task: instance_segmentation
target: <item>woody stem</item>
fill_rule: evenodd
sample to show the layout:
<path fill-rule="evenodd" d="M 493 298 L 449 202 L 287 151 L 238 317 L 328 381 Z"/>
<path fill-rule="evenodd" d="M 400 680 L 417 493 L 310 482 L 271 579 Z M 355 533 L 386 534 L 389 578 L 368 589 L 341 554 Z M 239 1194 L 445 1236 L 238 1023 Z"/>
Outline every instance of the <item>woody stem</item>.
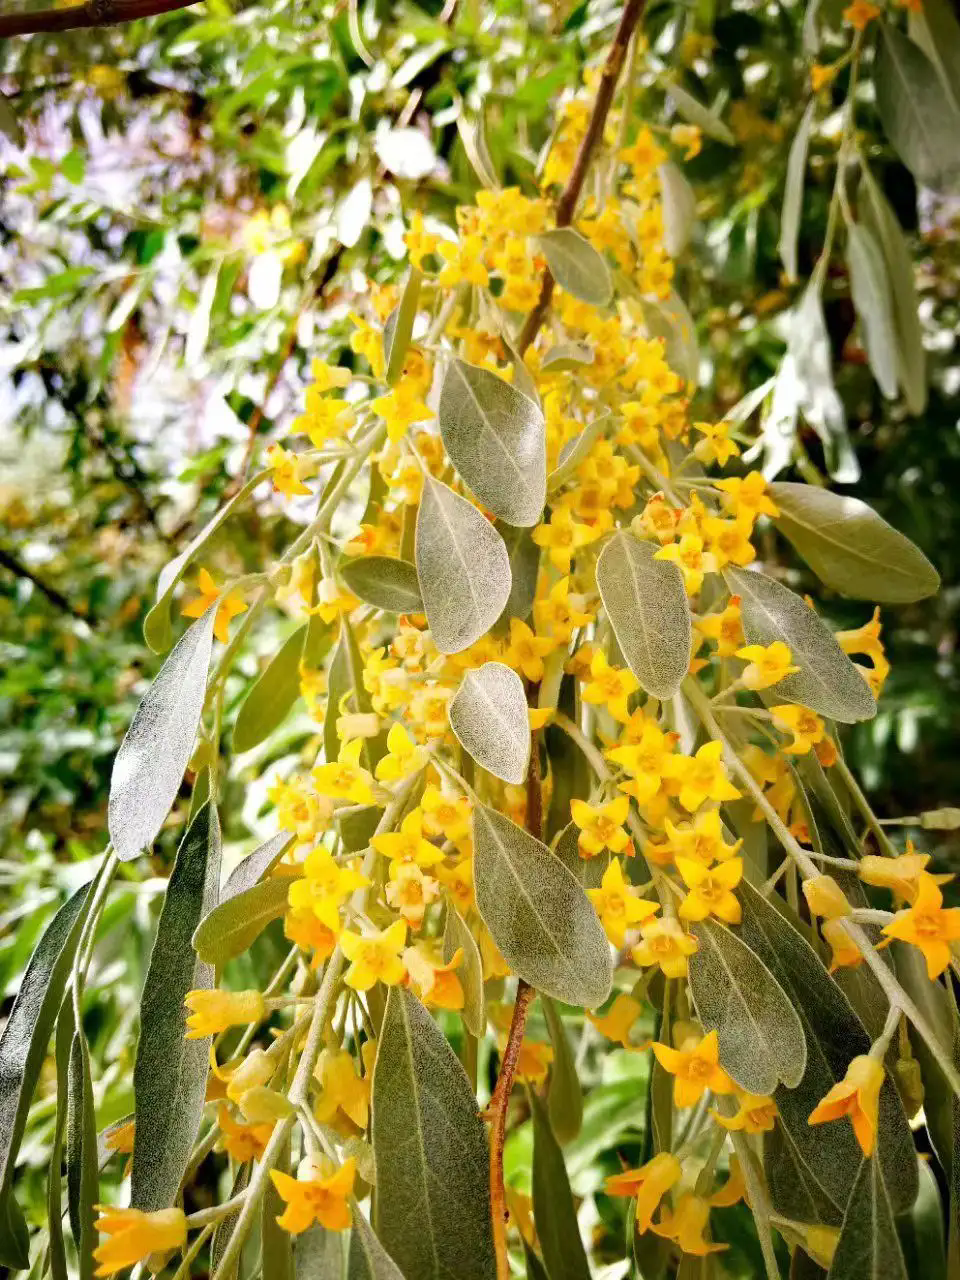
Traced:
<path fill-rule="evenodd" d="M 506 1227 L 508 1212 L 506 1204 L 503 1168 L 503 1157 L 506 1132 L 506 1118 L 529 1007 L 535 993 L 529 984 L 520 978 L 511 1023 L 496 1085 L 486 1116 L 491 1123 L 490 1142 L 490 1182 L 491 1206 L 496 1264 L 496 1280 L 509 1280 L 510 1271 L 507 1250 Z"/>

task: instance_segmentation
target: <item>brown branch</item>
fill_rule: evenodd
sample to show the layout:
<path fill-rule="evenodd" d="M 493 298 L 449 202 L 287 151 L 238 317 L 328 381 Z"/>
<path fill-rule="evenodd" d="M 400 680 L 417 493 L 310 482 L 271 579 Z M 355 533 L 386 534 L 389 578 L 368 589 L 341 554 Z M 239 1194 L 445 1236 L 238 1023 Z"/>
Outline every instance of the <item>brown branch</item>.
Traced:
<path fill-rule="evenodd" d="M 12 553 L 0 547 L 0 566 L 8 570 L 17 577 L 30 582 L 49 602 L 62 611 L 81 621 L 88 621 L 84 614 L 69 601 L 61 592 L 44 581 Z"/>
<path fill-rule="evenodd" d="M 20 12 L 0 16 L 0 38 L 41 33 L 54 33 L 124 23 L 189 7 L 198 0 L 86 0 L 85 3 L 63 7 Z"/>
<path fill-rule="evenodd" d="M 556 227 L 561 228 L 571 224 L 596 149 L 601 140 L 630 41 L 645 6 L 645 0 L 626 0 L 619 24 L 605 62 L 592 113 L 568 181 L 558 201 L 556 213 Z M 516 344 L 518 353 L 522 356 L 537 335 L 549 309 L 554 287 L 554 278 L 547 267 L 543 276 L 539 298 L 524 324 Z"/>
<path fill-rule="evenodd" d="M 496 1280 L 509 1280 L 510 1272 L 507 1249 L 506 1226 L 509 1217 L 505 1195 L 503 1164 L 507 1112 L 524 1033 L 529 1006 L 535 994 L 534 989 L 520 978 L 509 1032 L 495 1089 L 486 1114 L 491 1123 L 490 1144 L 490 1184 L 492 1220 L 496 1261 Z"/>

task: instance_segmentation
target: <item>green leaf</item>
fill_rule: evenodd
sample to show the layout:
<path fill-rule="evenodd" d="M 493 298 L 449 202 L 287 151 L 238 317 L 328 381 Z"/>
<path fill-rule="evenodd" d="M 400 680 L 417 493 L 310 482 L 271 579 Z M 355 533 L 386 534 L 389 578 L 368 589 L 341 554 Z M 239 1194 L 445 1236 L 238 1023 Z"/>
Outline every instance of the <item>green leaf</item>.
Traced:
<path fill-rule="evenodd" d="M 352 705 L 350 709 L 363 714 L 370 714 L 373 710 L 370 696 L 363 682 L 363 662 L 353 629 L 345 615 L 340 618 L 340 638 L 328 674 L 328 698 L 323 730 L 325 759 L 331 762 L 337 760 L 340 744 L 336 729 L 336 722 L 343 713 L 341 704 L 348 693 L 352 693 Z M 361 760 L 365 768 L 371 771 L 386 752 L 386 732 L 382 731 L 374 737 L 364 739 L 361 752 Z"/>
<path fill-rule="evenodd" d="M 778 250 L 788 281 L 795 282 L 798 277 L 798 239 L 801 216 L 809 142 L 816 106 L 816 99 L 811 99 L 800 121 L 788 154 L 785 188 L 781 214 Z"/>
<path fill-rule="evenodd" d="M 418 307 L 422 275 L 416 267 L 411 267 L 398 305 L 387 319 L 383 332 L 385 376 L 389 386 L 394 386 L 401 376 L 410 342 Z"/>
<path fill-rule="evenodd" d="M 877 705 L 868 685 L 820 617 L 796 594 L 762 573 L 729 568 L 723 571 L 730 589 L 741 596 L 741 609 L 744 633 L 748 644 L 768 645 L 781 640 L 790 648 L 794 663 L 800 670 L 782 680 L 771 689 L 771 696 L 803 705 L 828 718 L 847 723 L 874 717 Z"/>
<path fill-rule="evenodd" d="M 390 987 L 381 1031 L 372 1088 L 372 1123 L 377 1182 L 375 1229 L 378 1237 L 407 1280 L 490 1280 L 494 1267 L 486 1130 L 464 1070 L 430 1015 L 408 990 Z"/>
<path fill-rule="evenodd" d="M 448 963 L 458 949 L 462 949 L 463 959 L 457 971 L 464 993 L 463 1022 L 470 1034 L 479 1039 L 484 1036 L 487 1024 L 482 962 L 478 945 L 464 920 L 452 905 L 448 903 L 443 940 L 443 953 L 444 963 Z"/>
<path fill-rule="evenodd" d="M 248 855 L 234 868 L 220 891 L 219 900 L 223 903 L 259 883 L 269 872 L 290 846 L 294 838 L 288 831 L 280 831 Z"/>
<path fill-rule="evenodd" d="M 468 670 L 449 706 L 450 726 L 461 745 L 480 766 L 501 780 L 517 786 L 525 781 L 529 765 L 531 742 L 527 703 L 523 682 L 514 670 L 499 662 L 486 662 L 482 667 Z"/>
<path fill-rule="evenodd" d="M 130 861 L 153 843 L 176 798 L 193 750 L 205 698 L 216 611 L 215 604 L 188 629 L 172 651 L 140 703 L 115 758 L 111 779 L 107 822 L 111 840 L 121 861 Z"/>
<path fill-rule="evenodd" d="M 335 814 L 335 822 L 345 850 L 349 852 L 361 852 L 368 847 L 385 810 L 379 805 L 364 805 L 339 809 Z"/>
<path fill-rule="evenodd" d="M 718 117 L 691 94 L 670 78 L 665 76 L 660 79 L 664 88 L 680 115 L 689 122 L 698 126 L 705 135 L 732 147 L 736 145 L 735 135 Z"/>
<path fill-rule="evenodd" d="M 68 1280 L 68 1272 L 63 1227 L 62 1182 L 63 1150 L 67 1123 L 70 1056 L 74 1033 L 74 1019 L 71 993 L 67 992 L 57 1019 L 55 1041 L 56 1089 L 56 1117 L 47 1172 L 47 1214 L 49 1237 L 50 1269 L 52 1280 Z"/>
<path fill-rule="evenodd" d="M 927 405 L 927 381 L 926 360 L 919 314 L 919 304 L 914 278 L 914 265 L 910 250 L 893 210 L 870 171 L 864 167 L 863 174 L 867 200 L 861 202 L 861 214 L 865 226 L 869 227 L 882 253 L 892 296 L 893 321 L 896 337 L 896 362 L 897 377 L 909 410 L 914 415 L 922 414 Z"/>
<path fill-rule="evenodd" d="M 590 1280 L 590 1271 L 579 1229 L 576 1212 L 562 1151 L 555 1137 L 542 1101 L 533 1091 L 529 1094 L 533 1121 L 534 1140 L 532 1177 L 533 1185 L 533 1207 L 539 1241 L 546 1271 L 551 1280 Z"/>
<path fill-rule="evenodd" d="M 221 902 L 202 918 L 192 937 L 193 948 L 200 960 L 209 965 L 219 967 L 244 952 L 273 920 L 282 916 L 286 910 L 289 881 L 285 876 L 269 878 Z"/>
<path fill-rule="evenodd" d="M 478 911 L 511 969 L 535 988 L 567 1003 L 595 1009 L 605 999 L 612 985 L 612 963 L 606 935 L 588 898 L 577 880 L 548 848 L 497 811 L 478 803 L 473 814 L 474 864 L 475 889 Z"/>
<path fill-rule="evenodd" d="M 403 1274 L 384 1249 L 362 1212 L 355 1208 L 353 1212 L 353 1229 L 351 1234 L 347 1267 L 347 1280 L 403 1280 Z"/>
<path fill-rule="evenodd" d="M 611 426 L 614 420 L 612 414 L 607 413 L 596 416 L 573 440 L 567 442 L 560 453 L 556 468 L 549 474 L 547 483 L 548 493 L 554 493 L 572 478 L 580 464 L 587 458 L 594 444 Z"/>
<path fill-rule="evenodd" d="M 183 1002 L 189 990 L 211 988 L 214 977 L 212 968 L 198 959 L 190 944 L 197 925 L 216 901 L 220 874 L 221 836 L 215 807 L 209 803 L 199 811 L 181 843 L 167 887 L 141 999 L 140 1032 L 134 1068 L 135 1130 L 131 1183 L 131 1204 L 140 1210 L 153 1211 L 172 1206 L 193 1148 L 204 1106 L 210 1038 L 185 1040 L 187 1012 Z"/>
<path fill-rule="evenodd" d="M 695 322 L 683 299 L 672 290 L 665 299 L 652 300 L 644 299 L 641 304 L 646 325 L 651 337 L 662 339 L 665 345 L 665 357 L 670 368 L 692 387 L 696 387 L 699 379 L 700 359 Z"/>
<path fill-rule="evenodd" d="M 683 172 L 673 163 L 668 161 L 660 165 L 658 173 L 660 183 L 662 212 L 664 227 L 663 237 L 664 247 L 671 258 L 678 258 L 689 243 L 696 221 L 696 199 L 693 191 Z"/>
<path fill-rule="evenodd" d="M 783 913 L 745 881 L 738 889 L 744 912 L 739 934 L 770 970 L 787 993 L 804 1027 L 808 1055 L 803 1078 L 795 1089 L 778 1088 L 775 1095 L 780 1117 L 776 1130 L 789 1141 L 793 1160 L 824 1205 L 833 1210 L 830 1218 L 824 1208 L 820 1219 L 838 1224 L 860 1162 L 860 1150 L 848 1123 L 809 1127 L 808 1116 L 833 1085 L 843 1078 L 851 1058 L 869 1051 L 870 1040 L 844 994 L 827 973 L 818 955 Z M 910 1206 L 916 1194 L 916 1164 L 910 1131 L 896 1090 L 888 1078 L 881 1091 L 878 1147 L 888 1186 L 898 1212 Z M 778 1199 L 770 1171 L 773 1150 L 767 1142 L 765 1156 L 777 1211 L 792 1217 L 798 1216 L 791 1201 Z M 791 1175 L 782 1190 L 792 1197 L 797 1180 Z"/>
<path fill-rule="evenodd" d="M 545 354 L 541 362 L 541 371 L 546 372 L 565 372 L 581 369 L 594 363 L 594 352 L 588 343 L 581 341 L 572 341 L 553 345 Z"/>
<path fill-rule="evenodd" d="M 550 1280 L 543 1263 L 539 1257 L 529 1244 L 526 1239 L 522 1237 L 521 1242 L 523 1247 L 527 1280 Z"/>
<path fill-rule="evenodd" d="M 883 22 L 881 44 L 873 76 L 879 115 L 890 142 L 919 183 L 943 194 L 955 190 L 960 179 L 960 111 L 948 95 L 937 69 L 921 49 L 894 27 Z"/>
<path fill-rule="evenodd" d="M 539 234 L 535 240 L 543 252 L 554 279 L 566 291 L 583 302 L 596 306 L 604 306 L 610 301 L 612 294 L 612 282 L 609 270 L 603 256 L 579 233 L 568 226 Z"/>
<path fill-rule="evenodd" d="M 235 753 L 243 753 L 260 744 L 281 725 L 300 695 L 300 663 L 308 627 L 304 625 L 290 635 L 253 684 L 241 705 L 234 728 L 233 747 Z"/>
<path fill-rule="evenodd" d="M 340 565 L 339 573 L 346 587 L 363 601 L 387 612 L 398 613 L 420 613 L 424 609 L 415 566 L 404 560 L 386 556 L 369 556 L 345 561 Z"/>
<path fill-rule="evenodd" d="M 544 415 L 538 405 L 492 371 L 455 359 L 448 365 L 442 384 L 438 412 L 440 432 L 449 457 L 473 493 L 492 513 L 515 526 L 530 527 L 540 522 L 546 498 L 546 444 Z"/>
<path fill-rule="evenodd" d="M 445 485 L 426 476 L 416 526 L 416 565 L 426 615 L 434 643 L 441 653 L 457 653 L 470 646 L 491 628 L 500 616 L 510 594 L 510 562 L 501 536 L 476 508 Z"/>
<path fill-rule="evenodd" d="M 741 1088 L 756 1095 L 771 1095 L 779 1082 L 795 1088 L 803 1076 L 806 1063 L 806 1047 L 802 1025 L 785 991 L 764 963 L 735 932 L 710 919 L 689 926 L 700 945 L 689 961 L 689 982 L 698 1015 L 705 1029 L 718 1031 L 721 1065 Z"/>
<path fill-rule="evenodd" d="M 180 554 L 163 568 L 158 576 L 156 601 L 144 620 L 144 637 L 151 650 L 160 654 L 170 648 L 173 638 L 170 616 L 170 608 L 173 592 L 184 573 L 210 538 L 231 514 L 270 473 L 269 468 L 254 475 L 207 523 Z"/>
<path fill-rule="evenodd" d="M 899 1217 L 896 1222 L 900 1244 L 904 1254 L 908 1276 L 923 1276 L 923 1280 L 950 1280 L 947 1264 L 940 1193 L 936 1178 L 928 1161 L 920 1159 L 918 1163 L 919 1183 L 919 1194 L 909 1214 Z"/>
<path fill-rule="evenodd" d="M 893 604 L 909 603 L 936 594 L 940 584 L 939 574 L 922 552 L 861 500 L 816 486 L 789 482 L 772 483 L 769 494 L 781 513 L 773 522 L 825 585 L 849 597 Z"/>
<path fill-rule="evenodd" d="M 572 821 L 559 833 L 554 842 L 553 852 L 586 890 L 600 888 L 603 875 L 609 866 L 610 856 L 606 851 L 591 858 L 582 858 L 579 853 L 579 830 Z"/>
<path fill-rule="evenodd" d="M 25 1269 L 29 1262 L 20 1247 L 25 1243 L 22 1216 L 12 1197 L 11 1188 L 17 1156 L 23 1136 L 27 1114 L 64 993 L 85 916 L 85 907 L 89 886 L 85 885 L 60 908 L 44 931 L 30 959 L 0 1037 L 0 1224 L 0 1263 L 15 1269 Z"/>
<path fill-rule="evenodd" d="M 874 1157 L 862 1161 L 847 1204 L 840 1235 L 828 1275 L 828 1280 L 909 1280 L 896 1230 L 893 1209 L 878 1159 Z"/>
<path fill-rule="evenodd" d="M 218 1221 L 210 1246 L 211 1263 L 210 1268 L 211 1273 L 215 1272 L 226 1250 L 238 1219 L 242 1204 Z M 231 1198 L 235 1197 L 248 1186 L 251 1167 L 250 1163 L 239 1167 L 231 1187 Z M 225 1275 L 224 1280 L 237 1280 L 240 1260 L 238 1256 L 233 1266 Z"/>
<path fill-rule="evenodd" d="M 852 301 L 860 319 L 870 368 L 883 394 L 890 400 L 897 395 L 897 342 L 894 322 L 892 293 L 882 252 L 875 238 L 864 224 L 850 223 L 848 227 L 847 257 Z"/>
<path fill-rule="evenodd" d="M 540 995 L 541 1002 L 554 1051 L 554 1058 L 551 1068 L 548 1092 L 548 1108 L 551 1127 L 559 1143 L 565 1144 L 573 1140 L 580 1131 L 583 1117 L 583 1100 L 581 1086 L 569 1040 L 557 1007 L 547 995 Z"/>
<path fill-rule="evenodd" d="M 74 1032 L 69 1058 L 66 1145 L 66 1163 L 69 1217 L 78 1252 L 80 1280 L 92 1280 L 94 1273 L 93 1251 L 98 1239 L 95 1223 L 95 1206 L 99 1199 L 98 1184 L 97 1136 L 89 1057 L 86 1040 L 82 1029 Z"/>
<path fill-rule="evenodd" d="M 498 622 L 503 624 L 512 616 L 524 621 L 530 616 L 535 596 L 540 563 L 540 549 L 533 540 L 530 529 L 510 525 L 498 520 L 494 527 L 503 540 L 507 551 L 511 576 L 510 592 Z"/>
<path fill-rule="evenodd" d="M 946 92 L 956 108 L 960 111 L 960 23 L 950 7 L 949 0 L 924 0 L 923 8 L 908 10 L 908 32 L 912 40 L 918 44 L 937 69 Z"/>
<path fill-rule="evenodd" d="M 678 689 L 687 672 L 692 643 L 692 623 L 682 575 L 674 563 L 655 559 L 656 545 L 639 539 L 621 529 L 605 545 L 597 563 L 597 584 L 606 613 L 627 663 L 645 691 L 660 700 L 671 697 Z"/>

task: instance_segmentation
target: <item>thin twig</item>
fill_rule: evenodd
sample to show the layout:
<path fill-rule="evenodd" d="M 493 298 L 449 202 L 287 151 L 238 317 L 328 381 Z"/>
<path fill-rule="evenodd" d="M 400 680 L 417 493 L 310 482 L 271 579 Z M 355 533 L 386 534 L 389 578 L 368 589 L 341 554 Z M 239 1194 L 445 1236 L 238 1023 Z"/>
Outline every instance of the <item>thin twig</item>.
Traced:
<path fill-rule="evenodd" d="M 0 547 L 0 566 L 8 570 L 17 577 L 30 582 L 52 605 L 80 621 L 90 622 L 80 610 L 76 607 L 58 590 L 47 583 L 24 564 L 11 552 Z"/>
<path fill-rule="evenodd" d="M 87 0 L 85 4 L 9 14 L 0 17 L 0 38 L 41 33 L 52 33 L 125 23 L 190 7 L 197 0 Z"/>
<path fill-rule="evenodd" d="M 496 1280 L 509 1280 L 510 1272 L 507 1248 L 506 1225 L 509 1216 L 506 1204 L 503 1165 L 503 1156 L 506 1133 L 506 1118 L 530 1004 L 535 994 L 534 989 L 521 978 L 518 984 L 512 1019 L 496 1085 L 486 1116 L 491 1123 L 490 1144 L 490 1183 L 492 1216 L 496 1262 Z"/>

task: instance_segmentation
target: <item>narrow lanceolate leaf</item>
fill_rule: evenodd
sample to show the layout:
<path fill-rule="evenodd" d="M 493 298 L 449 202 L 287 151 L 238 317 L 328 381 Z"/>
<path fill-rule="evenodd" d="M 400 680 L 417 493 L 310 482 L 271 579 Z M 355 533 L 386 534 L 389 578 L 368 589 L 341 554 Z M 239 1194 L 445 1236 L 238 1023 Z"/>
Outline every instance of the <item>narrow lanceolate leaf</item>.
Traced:
<path fill-rule="evenodd" d="M 799 596 L 764 574 L 729 568 L 724 571 L 730 590 L 740 595 L 744 633 L 748 643 L 768 645 L 776 641 L 786 643 L 799 670 L 773 686 L 772 695 L 805 706 L 824 716 L 845 723 L 871 718 L 876 712 L 875 700 L 868 686 L 824 622 Z"/>
<path fill-rule="evenodd" d="M 197 955 L 205 964 L 219 967 L 246 950 L 272 921 L 283 915 L 286 909 L 289 881 L 285 876 L 269 878 L 220 903 L 202 919 L 193 935 L 192 944 Z"/>
<path fill-rule="evenodd" d="M 464 1070 L 431 1016 L 410 992 L 394 986 L 389 991 L 379 1042 L 372 1094 L 372 1124 L 377 1183 L 375 1233 L 407 1280 L 488 1280 L 495 1270 L 485 1127 Z"/>
<path fill-rule="evenodd" d="M 821 1098 L 843 1077 L 852 1058 L 869 1050 L 870 1039 L 839 986 L 829 976 L 817 953 L 784 914 L 745 881 L 738 890 L 744 913 L 739 934 L 774 975 L 788 995 L 803 1025 L 807 1047 L 806 1067 L 797 1088 L 778 1087 L 775 1096 L 779 1112 L 777 1135 L 765 1144 L 765 1161 L 776 1210 L 788 1217 L 839 1224 L 860 1162 L 860 1151 L 849 1124 L 808 1125 L 808 1117 Z M 885 1179 L 898 1213 L 912 1204 L 917 1188 L 916 1160 L 912 1138 L 898 1093 L 888 1077 L 880 1094 L 878 1148 Z M 811 1204 L 817 1207 L 817 1218 L 806 1217 Z"/>
<path fill-rule="evenodd" d="M 582 235 L 571 228 L 567 227 L 545 232 L 537 237 L 537 243 L 542 250 L 554 279 L 565 290 L 580 300 L 593 305 L 602 306 L 609 302 L 612 292 L 612 282 L 609 270 L 603 257 Z"/>
<path fill-rule="evenodd" d="M 909 540 L 858 498 L 837 494 L 817 486 L 780 481 L 770 486 L 770 494 L 780 513 L 774 523 L 825 585 L 849 597 L 893 604 L 908 603 L 935 594 L 940 584 L 939 574 L 923 553 Z"/>
<path fill-rule="evenodd" d="M 213 516 L 180 554 L 163 568 L 158 576 L 156 601 L 144 620 L 144 638 L 153 652 L 161 653 L 169 649 L 173 639 L 170 610 L 173 591 L 186 570 L 209 539 L 232 513 L 271 472 L 264 470 L 253 476 L 231 500 Z"/>
<path fill-rule="evenodd" d="M 457 692 L 449 706 L 450 725 L 459 742 L 480 766 L 502 780 L 516 785 L 525 781 L 530 759 L 531 739 L 526 698 L 522 680 L 512 669 L 500 662 L 487 662 L 481 667 L 467 671 Z"/>
<path fill-rule="evenodd" d="M 424 610 L 415 566 L 404 560 L 386 556 L 370 556 L 345 561 L 340 567 L 340 576 L 349 590 L 363 601 L 387 612 L 398 613 L 418 613 Z"/>
<path fill-rule="evenodd" d="M 425 480 L 416 526 L 416 566 L 425 611 L 434 643 L 441 653 L 457 653 L 471 645 L 491 628 L 501 614 L 510 593 L 510 563 L 502 537 L 475 507 L 443 484 L 427 476 Z"/>
<path fill-rule="evenodd" d="M 11 1195 L 12 1178 L 30 1104 L 61 1002 L 81 931 L 88 886 L 84 886 L 58 911 L 43 933 L 26 969 L 17 995 L 0 1036 L 0 1219 L 7 1229 L 0 1228 L 0 1263 L 13 1268 L 26 1268 L 28 1261 L 20 1245 L 26 1243 L 18 1229 L 23 1219 Z"/>
<path fill-rule="evenodd" d="M 353 1226 L 350 1241 L 347 1268 L 347 1280 L 403 1280 L 403 1274 L 387 1253 L 361 1211 L 354 1207 L 353 1216 Z"/>
<path fill-rule="evenodd" d="M 325 757 L 329 762 L 337 759 L 340 743 L 337 731 L 337 720 L 346 710 L 367 714 L 373 713 L 372 701 L 363 681 L 363 663 L 354 631 L 346 616 L 341 616 L 339 641 L 329 670 L 327 706 L 323 730 Z M 382 731 L 374 737 L 364 739 L 361 754 L 361 760 L 365 768 L 371 771 L 386 752 L 386 732 Z"/>
<path fill-rule="evenodd" d="M 781 215 L 780 234 L 778 249 L 788 280 L 796 282 L 798 273 L 797 252 L 809 142 L 816 104 L 815 99 L 811 99 L 801 119 L 790 147 Z"/>
<path fill-rule="evenodd" d="M 709 918 L 690 927 L 699 942 L 699 949 L 689 960 L 690 986 L 700 1020 L 706 1030 L 718 1030 L 721 1064 L 741 1088 L 758 1095 L 771 1095 L 779 1082 L 794 1088 L 802 1078 L 806 1063 L 806 1047 L 801 1023 L 785 991 L 760 958 L 734 932 Z"/>
<path fill-rule="evenodd" d="M 388 318 L 384 330 L 384 363 L 387 384 L 393 386 L 399 380 L 409 346 L 418 305 L 422 278 L 421 272 L 415 267 L 411 267 L 398 305 Z"/>
<path fill-rule="evenodd" d="M 199 960 L 190 944 L 198 923 L 216 902 L 220 872 L 221 838 L 216 809 L 209 803 L 200 810 L 180 845 L 164 898 L 140 1005 L 141 1027 L 134 1068 L 135 1124 L 131 1196 L 132 1206 L 150 1212 L 173 1204 L 195 1141 L 203 1107 L 208 1069 L 209 1038 L 186 1040 L 186 993 L 213 986 L 213 969 Z"/>
<path fill-rule="evenodd" d="M 658 169 L 664 227 L 664 247 L 671 258 L 678 258 L 689 242 L 696 222 L 696 200 L 692 188 L 680 169 L 671 162 L 665 162 Z"/>
<path fill-rule="evenodd" d="M 868 228 L 851 222 L 848 226 L 847 256 L 852 300 L 860 320 L 870 368 L 884 395 L 889 399 L 895 398 L 897 391 L 897 342 L 894 322 L 892 293 L 881 248 Z"/>
<path fill-rule="evenodd" d="M 193 749 L 205 697 L 216 610 L 215 604 L 186 631 L 171 653 L 142 700 L 117 753 L 113 767 L 108 808 L 109 836 L 121 861 L 132 860 L 153 842 L 174 803 Z"/>
<path fill-rule="evenodd" d="M 865 225 L 869 228 L 882 252 L 891 291 L 896 339 L 897 377 L 908 408 L 915 415 L 921 414 L 927 405 L 927 382 L 926 359 L 919 313 L 919 303 L 915 284 L 913 258 L 893 209 L 869 170 L 864 170 L 864 181 L 867 200 L 861 202 L 861 215 Z"/>
<path fill-rule="evenodd" d="M 533 540 L 530 529 L 510 525 L 502 521 L 497 521 L 495 527 L 503 540 L 508 554 L 511 577 L 510 592 L 499 621 L 507 620 L 512 617 L 525 621 L 530 614 L 535 597 L 540 561 L 540 549 Z"/>
<path fill-rule="evenodd" d="M 465 1026 L 470 1033 L 479 1039 L 485 1034 L 487 1022 L 481 954 L 477 943 L 465 922 L 453 906 L 448 904 L 443 941 L 443 951 L 444 963 L 448 963 L 459 949 L 463 954 L 457 972 L 464 994 L 464 1004 L 461 1014 Z"/>
<path fill-rule="evenodd" d="M 937 69 L 946 92 L 956 108 L 960 111 L 960 21 L 954 13 L 949 0 L 926 0 L 921 10 L 908 12 L 908 32 L 911 39 L 918 44 Z"/>
<path fill-rule="evenodd" d="M 565 1144 L 573 1140 L 580 1131 L 583 1118 L 583 1096 L 572 1050 L 562 1019 L 554 1002 L 547 996 L 541 994 L 541 1002 L 554 1051 L 554 1059 L 551 1067 L 548 1094 L 548 1109 L 551 1127 L 559 1142 Z"/>
<path fill-rule="evenodd" d="M 63 1227 L 62 1176 L 63 1151 L 67 1122 L 70 1055 L 74 1030 L 74 1020 L 71 994 L 67 993 L 57 1018 L 54 1046 L 54 1057 L 56 1069 L 56 1121 L 50 1145 L 50 1157 L 47 1172 L 47 1213 L 49 1237 L 49 1256 L 51 1280 L 69 1280 Z"/>
<path fill-rule="evenodd" d="M 88 1048 L 83 1030 L 74 1032 L 69 1058 L 66 1151 L 68 1206 L 71 1228 L 78 1252 L 80 1280 L 91 1280 L 94 1274 L 93 1251 L 98 1241 L 95 1224 L 95 1206 L 98 1200 L 98 1175 L 97 1136 Z"/>
<path fill-rule="evenodd" d="M 680 115 L 693 124 L 697 125 L 705 135 L 730 146 L 736 146 L 735 136 L 729 128 L 717 115 L 681 86 L 670 79 L 664 77 L 663 86 Z"/>
<path fill-rule="evenodd" d="M 242 860 L 233 870 L 221 889 L 219 897 L 221 903 L 242 893 L 260 882 L 290 846 L 294 838 L 288 831 L 281 831 L 265 842 Z"/>
<path fill-rule="evenodd" d="M 551 1280 L 590 1280 L 590 1271 L 578 1225 L 576 1212 L 562 1151 L 552 1130 L 547 1113 L 539 1096 L 531 1092 L 530 1099 L 533 1116 L 534 1143 L 532 1176 L 533 1186 L 533 1205 L 538 1237 L 546 1271 Z"/>
<path fill-rule="evenodd" d="M 300 675 L 299 670 L 307 629 L 305 624 L 290 635 L 250 689 L 240 708 L 234 730 L 233 747 L 235 752 L 242 753 L 260 744 L 283 722 L 300 695 Z"/>
<path fill-rule="evenodd" d="M 449 456 L 470 489 L 489 510 L 511 524 L 523 527 L 535 525 L 541 518 L 546 496 L 546 454 L 545 421 L 540 407 L 497 374 L 455 358 L 448 367 L 442 385 L 438 413 L 440 431 Z"/>
<path fill-rule="evenodd" d="M 687 671 L 692 640 L 692 622 L 682 576 L 675 564 L 654 559 L 658 547 L 621 530 L 610 539 L 602 551 L 597 564 L 597 583 L 605 610 L 627 663 L 645 691 L 658 699 L 669 698 L 676 692 Z"/>
<path fill-rule="evenodd" d="M 944 193 L 954 190 L 960 180 L 960 112 L 949 95 L 935 66 L 919 47 L 894 27 L 884 22 L 878 59 L 873 76 L 879 114 L 889 140 L 919 183 Z"/>
<path fill-rule="evenodd" d="M 840 1234 L 828 1275 L 828 1280 L 907 1280 L 907 1272 L 894 1221 L 894 1213 L 878 1158 L 863 1159 L 847 1205 Z"/>
<path fill-rule="evenodd" d="M 564 1002 L 595 1009 L 606 998 L 612 984 L 612 965 L 609 944 L 592 905 L 577 880 L 548 848 L 500 813 L 483 805 L 476 805 L 473 813 L 474 873 L 478 909 L 495 942 L 513 971 L 536 988 Z"/>

